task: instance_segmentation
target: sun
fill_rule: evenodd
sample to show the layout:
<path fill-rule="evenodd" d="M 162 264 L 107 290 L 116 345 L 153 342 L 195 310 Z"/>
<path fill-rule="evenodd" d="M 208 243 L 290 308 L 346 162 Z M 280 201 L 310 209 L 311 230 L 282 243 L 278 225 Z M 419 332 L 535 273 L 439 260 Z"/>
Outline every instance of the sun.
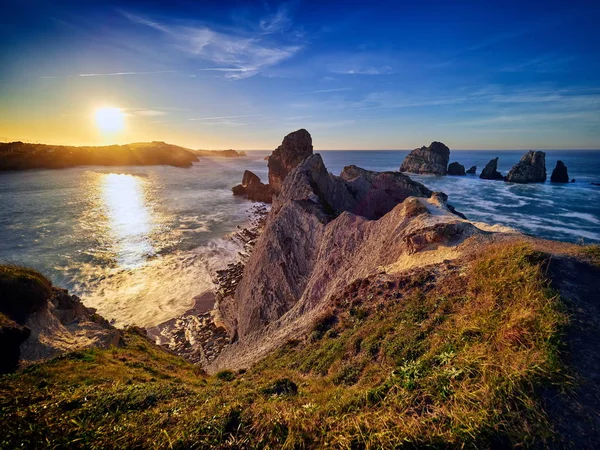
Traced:
<path fill-rule="evenodd" d="M 115 133 L 121 131 L 124 127 L 125 115 L 120 108 L 112 107 L 103 107 L 96 110 L 94 116 L 97 128 L 103 133 Z"/>

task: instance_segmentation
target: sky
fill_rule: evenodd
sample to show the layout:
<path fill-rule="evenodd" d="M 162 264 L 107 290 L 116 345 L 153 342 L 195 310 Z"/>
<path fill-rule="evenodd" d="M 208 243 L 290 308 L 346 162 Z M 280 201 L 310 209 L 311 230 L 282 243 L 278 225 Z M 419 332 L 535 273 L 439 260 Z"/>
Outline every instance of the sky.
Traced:
<path fill-rule="evenodd" d="M 224 1 L 4 0 L 0 8 L 0 141 L 16 140 L 69 145 L 97 145 L 158 140 L 193 148 L 273 149 L 288 132 L 304 127 L 311 132 L 315 149 L 411 149 L 439 140 L 454 149 L 600 149 L 600 1 L 371 1 L 367 2 L 289 1 Z M 95 119 L 99 107 L 121 108 L 125 125 L 119 130 L 104 130 Z"/>

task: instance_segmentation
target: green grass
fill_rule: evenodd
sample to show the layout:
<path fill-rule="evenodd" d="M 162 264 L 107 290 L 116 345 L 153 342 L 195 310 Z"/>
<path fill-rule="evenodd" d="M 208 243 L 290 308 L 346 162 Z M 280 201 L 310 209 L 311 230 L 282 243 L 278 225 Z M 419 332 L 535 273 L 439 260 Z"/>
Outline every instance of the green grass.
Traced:
<path fill-rule="evenodd" d="M 597 266 L 600 266 L 600 245 L 586 245 L 581 248 L 581 253 L 584 257 Z"/>
<path fill-rule="evenodd" d="M 126 333 L 126 347 L 107 350 L 90 350 L 64 356 L 0 379 L 0 414 L 3 425 L 0 447 L 139 448 L 388 448 L 404 446 L 471 447 L 548 445 L 553 439 L 553 430 L 535 392 L 541 387 L 565 381 L 560 355 L 561 331 L 567 320 L 558 297 L 549 287 L 545 275 L 544 256 L 523 245 L 499 247 L 469 264 L 466 270 L 451 272 L 438 283 L 427 269 L 392 280 L 371 279 L 355 283 L 338 296 L 306 339 L 291 341 L 247 372 L 224 371 L 212 377 L 179 358 L 157 348 L 135 333 Z"/>
<path fill-rule="evenodd" d="M 46 304 L 47 299 L 51 294 L 52 283 L 41 274 L 35 270 L 14 265 L 0 265 L 0 311 L 10 318 L 20 323 L 24 323 L 27 316 Z"/>

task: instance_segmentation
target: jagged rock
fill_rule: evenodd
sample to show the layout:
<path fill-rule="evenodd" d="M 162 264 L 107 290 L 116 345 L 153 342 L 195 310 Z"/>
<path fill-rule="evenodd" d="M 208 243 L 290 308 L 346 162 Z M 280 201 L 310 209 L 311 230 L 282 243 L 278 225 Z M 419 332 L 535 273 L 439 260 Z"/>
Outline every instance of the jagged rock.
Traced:
<path fill-rule="evenodd" d="M 505 180 L 501 173 L 497 171 L 498 156 L 489 162 L 482 171 L 480 175 L 480 179 L 497 180 Z"/>
<path fill-rule="evenodd" d="M 282 144 L 271 154 L 268 160 L 269 176 L 269 185 L 274 195 L 279 194 L 284 180 L 290 171 L 305 159 L 313 154 L 312 138 L 309 132 L 303 128 L 287 135 L 283 140 Z"/>
<path fill-rule="evenodd" d="M 528 151 L 521 159 L 509 172 L 506 177 L 505 181 L 509 182 L 520 183 L 545 182 L 546 178 L 545 153 L 541 151 Z"/>
<path fill-rule="evenodd" d="M 551 182 L 562 183 L 569 183 L 569 178 L 567 168 L 563 162 L 559 160 L 556 164 L 556 166 L 552 173 L 551 178 Z"/>
<path fill-rule="evenodd" d="M 427 174 L 446 175 L 450 151 L 447 146 L 440 142 L 432 142 L 429 147 L 423 147 L 413 150 L 407 155 L 400 168 L 400 172 L 407 172 L 421 174 Z"/>
<path fill-rule="evenodd" d="M 465 171 L 465 167 L 457 162 L 452 162 L 454 163 L 449 164 L 447 171 L 447 175 L 463 176 L 466 175 Z"/>
<path fill-rule="evenodd" d="M 351 166 L 345 167 L 339 178 L 326 170 L 320 155 L 315 154 L 305 160 L 289 173 L 284 182 L 280 193 L 275 199 L 263 233 L 259 238 L 247 264 L 232 301 L 219 306 L 222 320 L 230 330 L 230 336 L 237 336 L 240 342 L 246 342 L 249 336 L 278 320 L 296 306 L 305 293 L 314 273 L 316 263 L 327 256 L 323 253 L 327 240 L 324 236 L 331 225 L 344 217 L 352 223 L 346 223 L 344 233 L 351 235 L 353 231 L 362 234 L 366 225 L 384 219 L 391 240 L 398 234 L 394 229 L 394 219 L 386 219 L 391 212 L 415 196 L 432 199 L 432 204 L 438 205 L 456 220 L 461 221 L 458 215 L 453 214 L 445 202 L 445 194 L 436 195 L 424 186 L 397 172 L 374 172 Z M 362 267 L 361 258 L 371 254 L 366 253 L 360 258 L 351 258 L 346 261 L 353 269 L 362 273 L 374 270 L 374 264 L 367 264 Z M 406 219 L 414 214 L 428 210 L 426 206 L 408 202 L 405 211 Z M 345 242 L 339 239 L 338 244 L 345 248 L 358 248 L 362 245 L 352 240 Z M 388 249 L 380 242 L 369 251 L 388 254 Z M 328 253 L 334 251 L 334 247 L 326 245 Z M 405 246 L 395 249 L 399 252 L 407 251 Z M 311 297 L 310 303 L 316 302 L 317 297 Z M 323 286 L 328 284 L 322 279 Z"/>
<path fill-rule="evenodd" d="M 471 166 L 471 168 L 466 171 L 466 174 L 476 174 L 477 166 Z"/>
<path fill-rule="evenodd" d="M 233 195 L 244 196 L 253 201 L 269 203 L 272 201 L 272 193 L 269 185 L 265 185 L 256 174 L 248 170 L 245 170 L 241 184 L 233 187 L 232 189 Z"/>

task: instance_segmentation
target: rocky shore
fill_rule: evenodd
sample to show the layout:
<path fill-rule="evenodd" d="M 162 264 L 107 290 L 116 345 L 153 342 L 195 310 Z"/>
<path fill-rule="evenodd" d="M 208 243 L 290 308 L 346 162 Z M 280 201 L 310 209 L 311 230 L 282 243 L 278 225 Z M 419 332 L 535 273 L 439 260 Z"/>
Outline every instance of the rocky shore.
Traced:
<path fill-rule="evenodd" d="M 239 244 L 240 248 L 237 261 L 228 264 L 225 269 L 217 271 L 213 280 L 216 288 L 212 291 L 206 292 L 196 297 L 194 307 L 179 317 L 174 318 L 146 330 L 147 336 L 157 344 L 170 350 L 196 364 L 205 366 L 211 363 L 231 340 L 228 333 L 219 320 L 214 306 L 234 293 L 241 279 L 245 265 L 264 226 L 269 208 L 262 204 L 255 204 L 249 209 L 250 219 L 248 224 L 228 237 Z"/>

